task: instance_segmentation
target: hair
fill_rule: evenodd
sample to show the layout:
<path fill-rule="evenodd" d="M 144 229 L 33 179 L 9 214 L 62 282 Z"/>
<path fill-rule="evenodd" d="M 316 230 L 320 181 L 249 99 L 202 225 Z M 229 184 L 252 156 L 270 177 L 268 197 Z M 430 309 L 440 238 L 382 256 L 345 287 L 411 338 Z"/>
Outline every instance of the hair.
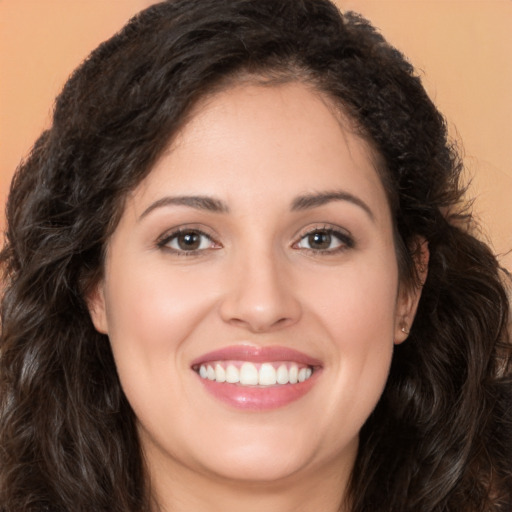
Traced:
<path fill-rule="evenodd" d="M 350 510 L 354 512 L 489 512 L 510 510 L 512 444 L 511 391 L 511 351 L 507 333 L 508 303 L 500 269 L 490 249 L 473 235 L 471 212 L 464 208 L 460 157 L 448 138 L 445 121 L 427 95 L 412 66 L 366 20 L 354 13 L 342 14 L 326 0 L 175 0 L 153 5 L 132 19 L 124 29 L 98 47 L 70 78 L 55 103 L 52 127 L 42 134 L 14 176 L 8 201 L 6 241 L 0 258 L 4 280 L 0 350 L 0 508 L 1 512 L 56 511 L 142 512 L 151 510 L 151 495 L 133 413 L 120 386 L 108 338 L 94 329 L 86 302 L 87 294 L 102 276 L 105 248 L 123 210 L 123 200 L 148 174 L 200 98 L 243 80 L 276 83 L 298 81 L 312 86 L 337 104 L 378 156 L 376 167 L 387 192 L 394 222 L 397 257 L 402 282 L 417 287 L 418 239 L 427 240 L 430 253 L 428 274 L 408 341 L 396 347 L 386 388 L 378 404 L 361 431 L 359 451 L 349 487 Z"/>

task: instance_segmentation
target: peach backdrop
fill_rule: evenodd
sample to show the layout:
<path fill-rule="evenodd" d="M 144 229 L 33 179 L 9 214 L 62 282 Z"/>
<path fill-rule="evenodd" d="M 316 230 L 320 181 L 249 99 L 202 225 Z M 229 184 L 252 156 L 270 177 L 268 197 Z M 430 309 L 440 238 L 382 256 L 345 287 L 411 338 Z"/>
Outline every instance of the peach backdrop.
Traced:
<path fill-rule="evenodd" d="M 512 121 L 512 2 L 508 0 L 338 0 L 339 7 L 360 12 L 378 26 L 389 40 L 405 53 L 422 73 L 426 87 L 434 100 L 447 117 L 452 134 L 464 143 L 465 159 L 469 175 L 473 177 L 470 195 L 475 198 L 475 210 L 482 223 L 484 235 L 490 240 L 505 266 L 512 271 L 512 253 L 504 254 L 512 249 L 512 148 L 510 132 Z M 10 179 L 16 166 L 27 152 L 42 129 L 48 125 L 53 99 L 74 67 L 100 42 L 116 31 L 137 11 L 155 2 L 150 0 L 0 0 L 0 206 L 0 228 L 4 226 L 3 209 Z"/>

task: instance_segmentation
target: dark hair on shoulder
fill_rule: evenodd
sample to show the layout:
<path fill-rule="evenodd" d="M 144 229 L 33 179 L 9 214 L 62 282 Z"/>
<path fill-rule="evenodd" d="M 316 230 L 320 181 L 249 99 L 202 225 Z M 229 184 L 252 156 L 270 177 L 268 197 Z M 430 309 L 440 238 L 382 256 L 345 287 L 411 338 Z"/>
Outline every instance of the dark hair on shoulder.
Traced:
<path fill-rule="evenodd" d="M 471 233 L 471 215 L 462 208 L 461 160 L 447 137 L 445 121 L 427 96 L 413 68 L 366 20 L 353 13 L 342 14 L 326 0 L 176 0 L 153 5 L 132 19 L 123 30 L 97 48 L 73 74 L 56 101 L 52 127 L 43 133 L 14 177 L 7 208 L 8 227 L 1 257 L 5 287 L 1 308 L 0 369 L 0 508 L 1 512 L 68 511 L 148 512 L 152 507 L 132 411 L 122 391 L 107 337 L 94 330 L 84 296 L 101 277 L 105 246 L 122 212 L 124 198 L 148 173 L 200 97 L 245 78 L 267 83 L 303 81 L 335 101 L 378 155 L 377 166 L 389 198 L 394 220 L 397 256 L 404 284 L 417 287 L 416 267 L 418 240 L 428 241 L 430 255 L 428 275 L 408 341 L 396 347 L 386 391 L 361 432 L 360 447 L 350 486 L 352 512 L 504 512 L 510 508 L 512 444 L 511 391 L 511 351 L 507 334 L 508 303 L 499 267 L 489 248 Z"/>

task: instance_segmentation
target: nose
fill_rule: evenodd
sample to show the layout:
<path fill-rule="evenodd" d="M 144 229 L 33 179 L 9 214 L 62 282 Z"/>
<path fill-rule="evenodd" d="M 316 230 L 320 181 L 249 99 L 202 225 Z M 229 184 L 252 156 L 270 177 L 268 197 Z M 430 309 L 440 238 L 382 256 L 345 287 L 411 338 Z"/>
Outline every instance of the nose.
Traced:
<path fill-rule="evenodd" d="M 221 318 L 226 322 L 246 329 L 253 333 L 260 333 L 274 331 L 295 324 L 299 319 L 302 313 L 301 304 L 296 295 L 292 277 L 286 262 L 280 261 L 271 254 L 259 255 L 253 253 L 250 257 L 241 258 L 242 261 L 232 266 L 228 278 L 227 290 L 224 296 L 220 309 Z"/>

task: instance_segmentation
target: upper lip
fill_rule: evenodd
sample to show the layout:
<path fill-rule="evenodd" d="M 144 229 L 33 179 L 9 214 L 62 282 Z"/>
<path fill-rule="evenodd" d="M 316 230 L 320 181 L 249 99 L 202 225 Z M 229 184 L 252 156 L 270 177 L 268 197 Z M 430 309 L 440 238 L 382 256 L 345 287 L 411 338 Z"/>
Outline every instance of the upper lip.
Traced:
<path fill-rule="evenodd" d="M 258 363 L 284 361 L 288 361 L 300 363 L 308 366 L 315 367 L 322 366 L 321 361 L 304 353 L 297 350 L 282 346 L 272 346 L 260 347 L 241 344 L 226 347 L 206 353 L 193 360 L 191 364 L 192 367 L 213 361 L 231 360 L 248 361 L 246 362 Z"/>

